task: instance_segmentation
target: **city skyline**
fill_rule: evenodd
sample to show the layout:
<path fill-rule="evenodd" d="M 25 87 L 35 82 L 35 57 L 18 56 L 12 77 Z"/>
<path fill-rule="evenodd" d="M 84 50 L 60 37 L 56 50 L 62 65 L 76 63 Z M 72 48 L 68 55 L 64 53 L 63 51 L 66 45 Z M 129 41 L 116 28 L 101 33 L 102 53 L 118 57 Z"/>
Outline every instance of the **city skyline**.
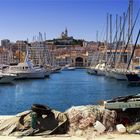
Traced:
<path fill-rule="evenodd" d="M 109 13 L 113 15 L 113 20 L 115 23 L 115 18 L 116 14 L 121 15 L 127 10 L 128 4 L 128 0 L 74 0 L 36 0 L 0 0 L 0 15 L 1 19 L 0 26 L 0 39 L 9 39 L 12 41 L 29 39 L 29 41 L 32 41 L 33 36 L 38 35 L 39 32 L 46 33 L 47 39 L 51 39 L 59 37 L 62 31 L 67 27 L 69 35 L 75 38 L 80 39 L 84 39 L 89 41 L 96 40 L 96 35 L 97 29 L 99 33 L 98 38 L 102 42 L 105 38 L 106 14 Z M 134 0 L 134 19 L 140 4 L 140 0 Z M 139 28 L 138 27 L 138 23 L 140 22 L 140 18 L 138 19 L 134 34 L 134 41 Z"/>

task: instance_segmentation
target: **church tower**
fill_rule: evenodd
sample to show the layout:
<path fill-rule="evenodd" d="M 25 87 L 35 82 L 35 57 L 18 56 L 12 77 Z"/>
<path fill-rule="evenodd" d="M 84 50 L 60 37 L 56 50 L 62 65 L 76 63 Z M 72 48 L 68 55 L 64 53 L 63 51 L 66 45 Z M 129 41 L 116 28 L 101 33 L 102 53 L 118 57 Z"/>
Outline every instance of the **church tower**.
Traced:
<path fill-rule="evenodd" d="M 68 37 L 68 32 L 66 27 L 65 32 L 65 37 Z"/>

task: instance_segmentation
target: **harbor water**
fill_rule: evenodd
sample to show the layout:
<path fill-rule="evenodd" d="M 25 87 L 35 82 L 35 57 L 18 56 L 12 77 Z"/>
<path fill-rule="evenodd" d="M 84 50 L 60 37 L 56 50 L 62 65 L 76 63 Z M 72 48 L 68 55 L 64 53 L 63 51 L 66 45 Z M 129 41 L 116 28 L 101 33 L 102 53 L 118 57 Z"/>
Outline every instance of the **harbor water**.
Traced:
<path fill-rule="evenodd" d="M 48 105 L 50 108 L 55 109 L 60 111 L 64 111 L 70 107 L 79 105 L 98 104 L 99 99 L 100 100 L 106 100 L 114 97 L 132 94 L 140 93 L 140 87 L 136 86 L 128 85 L 128 83 L 123 81 L 117 81 L 114 79 L 105 78 L 104 76 L 97 76 L 89 75 L 87 74 L 85 69 L 78 69 L 74 71 L 62 71 L 61 73 L 51 74 L 50 78 L 34 80 L 18 80 L 13 82 L 15 83 L 12 84 L 0 85 L 0 115 L 13 115 L 20 112 L 30 109 L 32 104 L 36 103 Z"/>

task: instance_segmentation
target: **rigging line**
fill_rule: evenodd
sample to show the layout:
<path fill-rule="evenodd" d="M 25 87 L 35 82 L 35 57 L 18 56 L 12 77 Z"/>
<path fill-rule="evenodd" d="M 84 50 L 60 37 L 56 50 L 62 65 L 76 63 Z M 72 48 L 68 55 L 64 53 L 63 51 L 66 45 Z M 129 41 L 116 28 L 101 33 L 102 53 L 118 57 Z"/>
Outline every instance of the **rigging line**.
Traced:
<path fill-rule="evenodd" d="M 101 34 L 102 39 L 100 40 L 103 40 L 103 43 L 105 38 L 106 33 L 105 26 L 107 24 L 104 24 Z M 103 61 L 105 54 L 104 52 L 101 56 L 101 53 L 99 51 L 98 60 L 100 56 L 101 58 L 101 63 Z M 115 23 L 113 27 L 114 29 L 115 25 Z"/>
<path fill-rule="evenodd" d="M 119 30 L 121 30 L 122 26 L 121 24 L 122 22 L 122 17 L 120 15 L 120 23 L 118 24 L 117 29 L 118 31 L 117 30 L 116 33 L 116 38 L 114 40 L 115 45 L 116 45 L 118 40 L 117 39 L 117 38 L 119 34 L 118 32 Z M 121 37 L 120 40 L 119 42 L 121 42 Z M 114 54 L 113 56 L 115 57 Z M 120 25 L 120 28 L 119 27 Z M 116 41 L 116 42 L 115 43 L 115 41 Z"/>
<path fill-rule="evenodd" d="M 113 58 L 114 55 L 112 51 L 113 50 L 113 48 L 115 48 L 115 46 L 114 47 L 110 47 L 110 53 L 111 54 L 109 58 L 107 58 L 107 65 L 108 65 L 108 63 L 110 63 Z M 118 34 L 119 28 L 117 28 L 116 33 L 115 32 L 114 39 L 113 39 L 113 43 L 111 43 L 117 45 L 117 42 L 115 42 L 119 34 Z M 127 14 L 124 16 L 124 21 L 125 21 L 125 19 L 127 19 L 127 15 L 128 15 L 129 8 L 127 9 Z M 121 38 L 120 37 L 118 43 L 120 42 Z M 123 27 L 122 27 L 122 33 L 123 33 Z M 119 27 L 119 25 L 118 26 Z M 119 44 L 118 44 L 119 45 Z"/>
<path fill-rule="evenodd" d="M 129 61 L 127 68 L 127 70 L 128 70 L 132 59 L 136 48 L 137 44 L 140 34 L 140 28 L 136 39 L 135 44 L 133 48 L 133 50 L 130 58 Z"/>
<path fill-rule="evenodd" d="M 129 36 L 128 39 L 127 43 L 124 49 L 124 52 L 122 53 L 126 53 L 125 52 L 128 47 L 132 34 L 135 26 L 138 19 L 138 18 L 140 11 L 140 7 L 139 9 L 136 16 L 135 20 L 133 25 Z"/>
<path fill-rule="evenodd" d="M 114 66 L 116 62 L 116 56 L 119 45 L 123 34 L 123 31 L 125 27 L 126 22 L 128 15 L 130 6 L 129 4 L 129 7 L 128 7 L 126 15 L 123 22 L 123 26 L 121 28 L 119 39 L 117 42 L 114 54 Z"/>
<path fill-rule="evenodd" d="M 110 63 L 113 58 L 114 55 L 112 51 L 114 49 L 112 48 L 116 48 L 114 47 L 110 47 L 110 54 L 111 54 L 109 58 L 107 58 L 107 65 Z M 115 42 L 117 38 L 119 29 L 118 27 L 114 36 L 113 43 L 111 44 L 116 44 L 118 42 Z M 118 24 L 118 26 L 119 26 L 119 25 Z"/>
<path fill-rule="evenodd" d="M 112 29 L 112 33 L 113 33 L 113 29 L 116 30 L 115 28 L 116 26 L 116 21 L 114 21 L 113 28 Z M 113 35 L 114 35 L 115 34 L 113 34 Z M 113 39 L 113 41 L 114 41 L 114 40 Z"/>
<path fill-rule="evenodd" d="M 105 40 L 106 30 L 105 29 L 105 25 L 107 24 L 104 24 L 104 29 L 102 33 L 102 37 L 104 41 Z M 114 28 L 115 30 L 115 21 L 113 24 L 112 33 Z M 114 42 L 114 39 L 113 40 Z"/>
<path fill-rule="evenodd" d="M 103 24 L 102 30 L 101 30 L 99 38 L 100 38 L 101 41 L 102 39 L 103 33 L 105 29 L 105 24 Z"/>

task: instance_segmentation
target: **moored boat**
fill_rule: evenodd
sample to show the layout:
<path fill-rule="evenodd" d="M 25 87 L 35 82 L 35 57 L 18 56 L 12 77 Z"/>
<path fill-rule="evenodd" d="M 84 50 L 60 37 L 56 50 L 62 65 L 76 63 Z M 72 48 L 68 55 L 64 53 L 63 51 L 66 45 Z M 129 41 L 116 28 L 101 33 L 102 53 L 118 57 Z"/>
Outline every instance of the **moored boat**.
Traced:
<path fill-rule="evenodd" d="M 0 84 L 12 83 L 13 81 L 16 77 L 16 75 L 12 74 L 5 74 L 1 72 L 0 73 Z"/>
<path fill-rule="evenodd" d="M 75 67 L 73 67 L 68 64 L 69 65 L 65 65 L 64 68 L 63 66 L 61 70 L 64 71 L 68 71 L 75 70 Z"/>
<path fill-rule="evenodd" d="M 121 109 L 136 108 L 140 108 L 140 94 L 137 94 L 135 95 L 121 96 L 113 99 L 111 100 L 106 101 L 105 106 L 106 109 Z"/>
<path fill-rule="evenodd" d="M 97 70 L 95 70 L 95 67 L 91 67 L 87 68 L 87 73 L 91 74 L 92 75 L 96 75 L 97 74 Z"/>
<path fill-rule="evenodd" d="M 113 71 L 113 69 L 106 69 L 105 74 L 105 76 L 110 78 L 114 78 Z"/>
<path fill-rule="evenodd" d="M 100 76 L 105 76 L 105 63 L 101 64 L 97 64 L 95 67 L 91 67 L 87 69 L 87 72 L 90 74 Z"/>
<path fill-rule="evenodd" d="M 133 83 L 140 83 L 140 73 L 138 72 L 127 72 L 126 75 L 128 82 Z"/>
<path fill-rule="evenodd" d="M 117 69 L 113 71 L 113 76 L 116 80 L 120 80 L 125 81 L 127 80 L 126 73 L 126 72 L 122 70 Z"/>
<path fill-rule="evenodd" d="M 14 74 L 18 75 L 16 77 L 16 79 L 30 79 L 34 78 L 32 79 L 37 78 L 45 78 L 45 70 L 43 68 L 33 67 L 33 63 L 32 65 L 31 61 L 28 60 L 28 61 L 23 62 L 19 63 L 16 65 L 9 66 L 2 70 L 3 73 L 10 74 Z"/>
<path fill-rule="evenodd" d="M 51 73 L 60 73 L 61 71 L 61 67 L 55 66 L 57 67 L 52 67 L 51 69 Z"/>
<path fill-rule="evenodd" d="M 4 72 L 11 74 L 15 74 L 17 75 L 16 79 L 25 79 L 40 78 L 44 78 L 45 76 L 45 70 L 41 68 L 35 68 L 26 63 L 20 63 L 17 65 L 13 66 L 9 66 Z"/>
<path fill-rule="evenodd" d="M 27 52 L 24 62 L 21 62 L 16 65 L 10 65 L 2 70 L 3 73 L 10 74 L 16 74 L 16 76 L 17 74 L 16 79 L 36 79 L 45 78 L 45 69 L 40 67 L 34 67 L 33 63 L 29 60 L 28 51 L 27 49 Z"/>

